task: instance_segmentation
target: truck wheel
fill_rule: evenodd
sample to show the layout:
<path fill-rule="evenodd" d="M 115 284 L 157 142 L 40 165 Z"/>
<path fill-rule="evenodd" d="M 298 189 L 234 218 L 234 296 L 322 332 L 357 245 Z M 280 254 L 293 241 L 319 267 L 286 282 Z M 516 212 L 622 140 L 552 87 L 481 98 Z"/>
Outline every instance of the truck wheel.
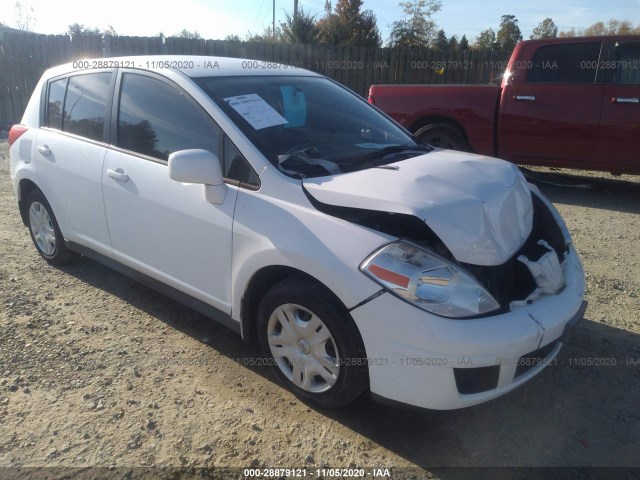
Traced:
<path fill-rule="evenodd" d="M 66 247 L 63 236 L 60 230 L 52 210 L 48 202 L 40 190 L 34 189 L 28 196 L 26 204 L 27 218 L 29 230 L 32 240 L 39 254 L 49 263 L 55 265 L 63 265 L 75 259 L 77 255 Z"/>
<path fill-rule="evenodd" d="M 432 146 L 439 148 L 463 151 L 469 151 L 470 149 L 468 144 L 463 134 L 455 127 L 451 125 L 440 123 L 442 124 L 430 124 L 422 127 L 415 132 L 415 136 L 424 142 Z"/>
<path fill-rule="evenodd" d="M 360 334 L 348 313 L 341 308 L 324 287 L 312 281 L 298 278 L 292 278 L 281 282 L 272 287 L 263 298 L 258 311 L 258 336 L 262 349 L 279 381 L 297 396 L 310 401 L 323 408 L 338 408 L 346 406 L 368 389 L 368 369 L 365 350 Z"/>

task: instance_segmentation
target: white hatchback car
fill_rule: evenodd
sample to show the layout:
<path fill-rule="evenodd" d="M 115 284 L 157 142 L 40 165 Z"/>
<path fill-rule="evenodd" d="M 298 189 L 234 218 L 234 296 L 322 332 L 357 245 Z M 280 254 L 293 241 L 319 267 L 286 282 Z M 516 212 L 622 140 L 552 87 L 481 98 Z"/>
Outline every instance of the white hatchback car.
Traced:
<path fill-rule="evenodd" d="M 584 315 L 585 277 L 565 224 L 552 204 L 510 163 L 466 153 L 434 149 L 419 142 L 391 119 L 351 91 L 316 73 L 269 63 L 226 58 L 156 56 L 85 60 L 47 70 L 38 84 L 20 124 L 10 130 L 11 176 L 22 217 L 42 258 L 59 265 L 80 254 L 96 259 L 186 304 L 241 333 L 245 340 L 257 339 L 278 378 L 297 395 L 325 407 L 340 407 L 369 391 L 374 398 L 435 409 L 467 407 L 499 396 L 531 379 L 555 358 L 572 326 Z"/>

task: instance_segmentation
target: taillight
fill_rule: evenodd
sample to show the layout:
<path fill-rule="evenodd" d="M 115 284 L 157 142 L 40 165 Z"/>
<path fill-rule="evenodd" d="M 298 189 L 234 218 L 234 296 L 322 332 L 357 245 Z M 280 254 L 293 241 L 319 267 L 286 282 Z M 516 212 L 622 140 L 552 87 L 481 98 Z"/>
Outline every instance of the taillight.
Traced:
<path fill-rule="evenodd" d="M 12 126 L 9 132 L 8 139 L 8 143 L 10 148 L 14 142 L 22 135 L 28 130 L 28 127 L 18 124 Z"/>
<path fill-rule="evenodd" d="M 375 105 L 375 101 L 373 96 L 369 95 L 368 98 L 368 103 L 373 104 L 371 105 Z"/>

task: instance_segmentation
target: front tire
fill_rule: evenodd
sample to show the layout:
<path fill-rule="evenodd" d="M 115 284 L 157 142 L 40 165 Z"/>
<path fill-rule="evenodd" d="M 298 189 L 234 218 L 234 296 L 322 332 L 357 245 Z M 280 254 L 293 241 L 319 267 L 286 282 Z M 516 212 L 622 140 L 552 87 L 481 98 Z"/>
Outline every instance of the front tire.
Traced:
<path fill-rule="evenodd" d="M 286 280 L 271 288 L 262 300 L 258 312 L 258 336 L 263 352 L 268 359 L 276 376 L 281 383 L 299 397 L 308 400 L 324 408 L 338 408 L 346 406 L 368 389 L 368 369 L 364 346 L 358 330 L 348 313 L 323 286 L 309 280 L 296 278 Z"/>
<path fill-rule="evenodd" d="M 55 265 L 63 265 L 69 263 L 77 256 L 67 248 L 65 244 L 64 239 L 52 210 L 48 202 L 40 190 L 34 190 L 28 195 L 26 204 L 27 220 L 27 224 L 33 242 L 39 254 L 49 263 Z"/>

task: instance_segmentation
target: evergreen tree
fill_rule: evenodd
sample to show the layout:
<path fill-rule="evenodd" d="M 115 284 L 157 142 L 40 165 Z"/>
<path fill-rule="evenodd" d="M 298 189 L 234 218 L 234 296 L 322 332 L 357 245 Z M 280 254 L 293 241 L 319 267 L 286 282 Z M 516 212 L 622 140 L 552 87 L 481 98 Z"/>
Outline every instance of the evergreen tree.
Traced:
<path fill-rule="evenodd" d="M 331 4 L 328 0 L 325 4 L 325 16 L 317 22 L 319 40 L 324 43 L 376 47 L 382 44 L 381 36 L 374 13 L 370 10 L 362 10 L 362 0 L 338 0 L 333 11 L 331 11 Z"/>
<path fill-rule="evenodd" d="M 496 35 L 496 39 L 498 46 L 504 53 L 509 54 L 512 52 L 518 42 L 523 38 L 519 27 L 518 26 L 518 21 L 514 15 L 503 15 L 501 19 L 500 27 Z"/>

